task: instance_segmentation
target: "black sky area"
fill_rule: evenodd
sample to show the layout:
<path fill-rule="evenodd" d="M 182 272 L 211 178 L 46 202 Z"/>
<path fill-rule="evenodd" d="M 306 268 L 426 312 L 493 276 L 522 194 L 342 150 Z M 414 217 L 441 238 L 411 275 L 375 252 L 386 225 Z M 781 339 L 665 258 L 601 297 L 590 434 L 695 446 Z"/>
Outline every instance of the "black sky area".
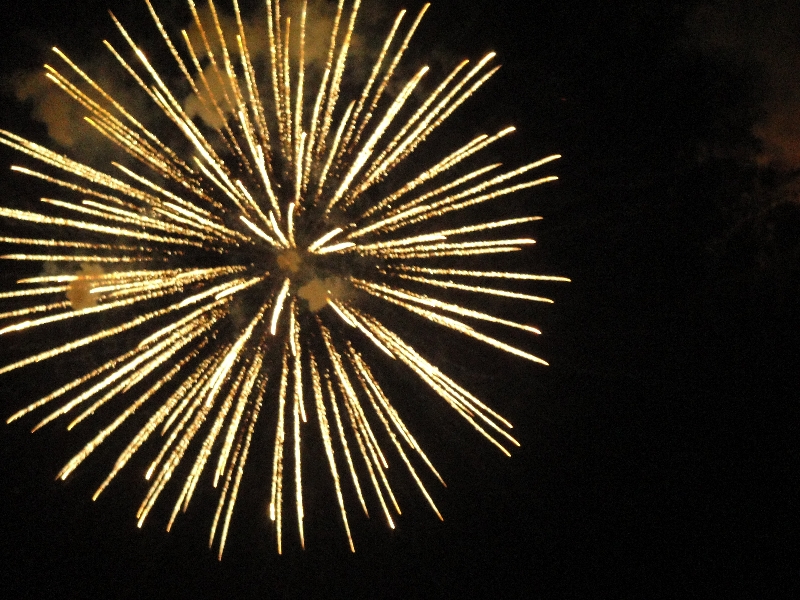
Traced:
<path fill-rule="evenodd" d="M 488 351 L 443 365 L 513 422 L 522 447 L 506 458 L 451 416 L 432 414 L 424 436 L 449 487 L 432 490 L 446 521 L 439 523 L 403 478 L 396 479 L 406 511 L 392 532 L 377 518 L 354 525 L 357 553 L 350 555 L 335 512 L 325 515 L 303 552 L 293 543 L 278 557 L 261 498 L 242 499 L 222 563 L 206 548 L 208 521 L 204 509 L 191 510 L 168 535 L 158 517 L 137 530 L 133 512 L 145 490 L 133 476 L 111 487 L 97 503 L 89 498 L 114 457 L 87 465 L 65 484 L 52 479 L 84 439 L 66 435 L 62 423 L 31 436 L 28 421 L 0 426 L 0 592 L 13 598 L 800 598 L 800 476 L 798 456 L 800 345 L 800 207 L 797 164 L 771 162 L 767 143 L 753 133 L 771 118 L 769 68 L 744 50 L 720 44 L 698 15 L 730 10 L 737 2 L 719 2 L 435 0 L 414 44 L 413 56 L 447 65 L 495 49 L 504 68 L 463 110 L 462 126 L 485 132 L 513 123 L 519 130 L 499 151 L 510 164 L 561 152 L 557 184 L 523 193 L 514 203 L 546 218 L 531 229 L 538 245 L 525 254 L 525 270 L 569 276 L 573 283 L 540 287 L 557 302 L 530 312 L 544 333 L 534 349 L 551 364 L 546 369 Z M 15 101 L 13 78 L 52 59 L 46 49 L 56 44 L 80 63 L 102 53 L 102 38 L 117 39 L 105 8 L 112 9 L 144 47 L 161 49 L 144 2 L 115 0 L 55 1 L 8 2 L 0 13 L 0 128 L 47 141 L 46 129 L 32 119 L 32 105 Z M 0 378 L 0 413 L 6 418 L 47 386 L 47 368 Z M 1 148 L 0 191 L 5 198 L 25 196 L 27 181 L 7 171 L 16 156 Z M 184 26 L 187 12 L 184 0 L 153 0 L 169 27 Z M 745 3 L 796 20 L 798 9 L 788 1 Z M 390 17 L 402 6 L 415 10 L 423 3 L 364 0 L 365 11 L 375 4 Z M 750 48 L 765 34 L 752 25 Z M 799 29 L 792 49 L 800 53 Z"/>

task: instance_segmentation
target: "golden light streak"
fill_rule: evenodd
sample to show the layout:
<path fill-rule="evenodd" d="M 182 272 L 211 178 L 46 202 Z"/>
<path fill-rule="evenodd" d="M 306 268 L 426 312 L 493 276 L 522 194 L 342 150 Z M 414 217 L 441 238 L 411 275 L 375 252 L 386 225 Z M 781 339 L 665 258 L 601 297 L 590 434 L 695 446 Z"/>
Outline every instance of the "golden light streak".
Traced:
<path fill-rule="evenodd" d="M 526 238 L 515 239 L 495 240 L 469 242 L 425 244 L 408 247 L 394 247 L 388 252 L 383 252 L 381 248 L 369 252 L 378 255 L 386 254 L 395 257 L 405 256 L 413 257 L 419 254 L 437 251 L 447 251 L 457 255 L 458 251 L 468 251 L 472 249 L 487 249 L 499 247 L 512 247 L 536 244 L 534 240 Z M 346 246 L 345 243 L 340 244 L 338 249 L 343 249 L 356 246 L 351 242 L 352 246 Z"/>
<path fill-rule="evenodd" d="M 424 453 L 407 433 L 402 425 L 402 422 L 393 411 L 389 410 L 390 404 L 380 388 L 360 355 L 350 348 L 350 361 L 356 368 L 359 374 L 359 378 L 374 409 L 384 425 L 385 429 L 420 490 L 440 520 L 444 520 L 442 516 L 399 442 L 390 425 L 389 417 L 410 444 L 414 448 L 440 480 L 444 483 L 428 460 Z M 380 398 L 382 406 L 380 408 L 374 397 Z M 382 409 L 387 411 L 389 418 L 384 415 Z M 399 514 L 399 507 L 395 504 Z"/>
<path fill-rule="evenodd" d="M 470 71 L 462 79 L 435 107 L 431 108 L 431 105 L 466 63 L 458 66 L 434 91 L 422 106 L 416 115 L 412 116 L 409 120 L 380 156 L 377 157 L 372 166 L 365 176 L 365 181 L 359 188 L 359 193 L 366 189 L 392 165 L 396 163 L 399 157 L 408 155 L 462 103 L 498 69 L 495 68 L 483 77 L 453 103 L 453 98 L 486 64 L 494 58 L 495 53 L 490 53 L 483 59 Z M 411 134 L 400 144 L 399 140 L 416 121 L 421 118 L 421 122 Z"/>
<path fill-rule="evenodd" d="M 277 332 L 277 324 L 286 299 L 288 295 L 291 281 L 291 278 L 286 278 L 274 304 L 274 307 L 270 324 L 270 333 L 274 336 Z"/>
<path fill-rule="evenodd" d="M 418 314 L 432 321 L 489 344 L 507 352 L 546 366 L 548 364 L 544 360 L 529 353 L 484 334 L 479 333 L 469 326 L 459 321 L 406 303 L 402 303 L 386 297 L 384 299 L 397 303 L 410 311 Z"/>
<path fill-rule="evenodd" d="M 87 222 L 46 216 L 38 213 L 34 213 L 12 209 L 0 208 L 0 217 L 6 217 L 35 223 L 65 227 L 71 227 L 109 235 L 128 237 L 162 243 L 202 247 L 202 243 L 184 238 L 170 237 L 164 237 L 114 226 L 100 225 Z"/>
<path fill-rule="evenodd" d="M 289 338 L 291 354 L 294 359 L 294 394 L 299 410 L 300 415 L 303 423 L 307 422 L 307 414 L 305 408 L 303 388 L 303 370 L 302 357 L 303 355 L 301 337 L 301 329 L 299 325 L 297 316 L 298 312 L 296 299 L 293 299 L 290 309 L 290 323 Z"/>
<path fill-rule="evenodd" d="M 44 295 L 54 293 L 59 293 L 66 292 L 69 286 L 53 286 L 51 287 L 39 288 L 28 290 L 22 290 L 14 292 L 8 292 L 0 293 L 0 299 L 14 298 L 27 296 Z"/>
<path fill-rule="evenodd" d="M 390 205 L 400 197 L 440 174 L 452 168 L 465 159 L 505 136 L 515 131 L 515 127 L 508 127 L 494 136 L 490 137 L 484 134 L 477 137 L 446 157 L 434 166 L 427 169 L 412 181 L 407 183 L 397 191 L 365 210 L 363 217 L 367 217 L 379 210 Z M 477 170 L 478 175 L 498 167 L 499 163 Z M 448 184 L 451 188 L 459 184 Z M 417 199 L 417 203 L 423 201 Z"/>
<path fill-rule="evenodd" d="M 79 248 L 99 250 L 132 251 L 136 250 L 150 253 L 150 249 L 141 247 L 121 245 L 103 244 L 97 244 L 82 242 L 28 238 L 0 237 L 0 243 L 20 244 L 34 246 L 60 247 Z"/>
<path fill-rule="evenodd" d="M 357 327 L 356 322 L 350 318 L 334 300 L 328 299 L 328 304 L 340 317 L 346 324 L 352 327 Z"/>
<path fill-rule="evenodd" d="M 289 247 L 292 248 L 296 247 L 294 236 L 294 214 L 296 203 L 292 201 L 289 205 L 287 213 L 287 228 Z"/>
<path fill-rule="evenodd" d="M 245 217 L 244 216 L 240 216 L 241 221 L 253 232 L 271 245 L 274 246 L 280 246 L 280 244 L 274 239 L 268 235 L 260 228 Z"/>
<path fill-rule="evenodd" d="M 283 354 L 283 365 L 281 374 L 280 387 L 278 395 L 278 420 L 276 428 L 272 476 L 271 499 L 269 506 L 269 517 L 276 525 L 277 553 L 282 554 L 282 502 L 283 468 L 285 429 L 285 414 L 286 390 L 288 383 L 288 370 L 287 352 L 284 347 Z"/>
<path fill-rule="evenodd" d="M 386 159 L 387 154 L 396 148 L 409 129 L 421 119 L 427 119 L 433 114 L 429 110 L 431 106 L 457 75 L 469 62 L 465 60 L 455 67 L 451 72 L 434 90 L 417 110 L 403 125 L 401 129 L 389 143 L 386 148 L 377 158 L 375 162 L 368 172 L 367 177 L 363 184 L 359 188 L 359 193 L 367 189 L 375 178 L 376 174 L 380 172 L 388 164 L 394 161 L 392 158 Z M 406 147 L 415 136 L 410 136 L 403 143 Z M 399 152 L 402 152 L 403 146 Z"/>
<path fill-rule="evenodd" d="M 168 381 L 178 373 L 181 368 L 188 361 L 188 357 L 175 366 L 164 376 L 160 379 L 144 394 L 117 417 L 110 425 L 105 428 L 94 438 L 75 456 L 67 463 L 57 475 L 57 478 L 64 480 L 112 433 L 150 398 Z"/>
<path fill-rule="evenodd" d="M 316 251 L 317 254 L 326 254 L 338 252 L 344 250 L 355 247 L 355 244 L 352 242 L 341 242 L 341 243 L 321 248 Z"/>
<path fill-rule="evenodd" d="M 279 239 L 281 246 L 285 248 L 289 248 L 290 244 L 288 240 L 282 231 L 279 224 L 274 212 L 270 212 L 269 218 L 269 222 L 271 226 L 273 231 Z"/>
<path fill-rule="evenodd" d="M 307 250 L 310 252 L 314 252 L 315 251 L 344 230 L 341 228 L 335 228 L 324 235 L 308 246 Z"/>
<path fill-rule="evenodd" d="M 46 262 L 75 262 L 96 263 L 100 262 L 115 263 L 134 263 L 143 261 L 142 257 L 135 257 L 115 256 L 111 257 L 96 255 L 49 255 L 43 254 L 39 255 L 35 254 L 7 254 L 0 256 L 0 259 L 11 260 Z"/>
<path fill-rule="evenodd" d="M 341 487 L 340 480 L 334 456 L 334 449 L 328 421 L 326 411 L 321 383 L 316 361 L 312 353 L 310 356 L 310 368 L 312 375 L 312 381 L 320 429 L 327 456 L 330 469 L 333 476 L 336 493 L 341 515 L 351 551 L 355 553 L 355 549 L 349 527 Z M 332 388 L 330 392 L 332 398 Z"/>
<path fill-rule="evenodd" d="M 263 280 L 263 277 L 256 277 L 247 281 L 229 288 L 215 295 L 215 299 L 219 300 L 228 296 L 233 295 L 240 291 L 248 288 Z"/>
<path fill-rule="evenodd" d="M 248 374 L 232 417 L 229 423 L 224 443 L 223 443 L 214 477 L 214 487 L 217 487 L 220 478 L 224 472 L 236 438 L 239 433 L 239 426 L 248 408 L 247 400 L 254 388 L 261 374 L 260 372 L 263 364 L 264 352 L 257 352 L 253 361 L 249 368 Z M 235 460 L 228 465 L 233 465 Z M 267 380 L 263 380 L 264 384 Z"/>
<path fill-rule="evenodd" d="M 401 246 L 406 246 L 418 243 L 418 242 L 441 241 L 446 240 L 447 236 L 438 232 L 437 233 L 427 234 L 391 240 L 386 242 L 380 242 L 373 244 L 359 246 L 359 250 L 362 251 L 377 249 L 383 249 Z"/>
<path fill-rule="evenodd" d="M 483 167 L 470 172 L 463 176 L 439 187 L 418 197 L 413 200 L 408 201 L 399 207 L 388 211 L 386 217 L 393 217 L 419 205 L 429 200 L 434 197 L 439 196 L 450 190 L 458 187 L 467 182 L 481 177 L 501 166 L 501 163 L 495 163 Z"/>
<path fill-rule="evenodd" d="M 95 500 L 146 445 L 154 450 L 143 478 L 149 483 L 135 517 L 140 528 L 168 486 L 176 491 L 167 527 L 169 531 L 207 478 L 218 495 L 208 540 L 222 558 L 262 408 L 267 409 L 273 453 L 268 508 L 279 554 L 284 551 L 288 521 L 295 521 L 300 548 L 311 540 L 305 505 L 316 482 L 309 478 L 308 436 L 318 436 L 349 548 L 356 551 L 347 506 L 356 501 L 366 517 L 375 506 L 392 529 L 402 511 L 395 491 L 401 463 L 438 519 L 442 519 L 427 481 L 445 482 L 415 438 L 380 366 L 390 361 L 418 377 L 440 401 L 504 454 L 517 445 L 509 422 L 426 359 L 414 345 L 395 332 L 404 310 L 413 313 L 412 326 L 432 323 L 492 347 L 501 357 L 548 364 L 523 345 L 511 345 L 502 336 L 509 328 L 538 336 L 537 327 L 503 316 L 508 301 L 553 302 L 532 292 L 531 284 L 570 281 L 560 276 L 472 268 L 471 258 L 520 252 L 534 243 L 527 229 L 542 217 L 517 214 L 485 220 L 472 207 L 558 179 L 555 175 L 530 173 L 560 157 L 555 154 L 521 166 L 504 167 L 480 154 L 514 131 L 514 126 L 466 139 L 457 131 L 443 138 L 442 151 L 416 152 L 497 70 L 492 51 L 476 62 L 462 60 L 433 83 L 428 66 L 400 67 L 429 4 L 408 24 L 401 10 L 385 37 L 357 39 L 361 0 L 338 0 L 323 60 L 313 64 L 312 47 L 320 33 L 304 0 L 293 24 L 278 0 L 266 0 L 255 22 L 248 21 L 232 0 L 235 25 L 222 18 L 213 0 L 204 21 L 193 0 L 188 0 L 195 33 L 180 32 L 180 49 L 150 0 L 144 2 L 183 82 L 173 88 L 119 20 L 110 15 L 127 49 L 104 42 L 121 76 L 135 83 L 160 126 L 151 131 L 121 102 L 57 48 L 57 66 L 45 65 L 46 78 L 87 114 L 82 123 L 125 157 L 96 168 L 0 128 L 0 141 L 31 163 L 12 166 L 13 174 L 59 190 L 58 197 L 0 207 L 0 219 L 25 231 L 0 237 L 15 249 L 0 256 L 29 269 L 13 289 L 0 291 L 0 331 L 12 353 L 27 347 L 21 336 L 36 332 L 33 355 L 14 357 L 0 375 L 52 359 L 54 377 L 88 360 L 80 351 L 93 343 L 104 360 L 70 376 L 8 418 L 9 423 L 47 406 L 34 431 L 69 414 L 67 429 L 97 428 L 57 476 L 65 480 L 101 446 L 135 428 L 93 496 Z M 350 55 L 375 38 L 381 46 L 365 80 L 357 82 Z M 52 345 L 73 317 L 82 329 L 74 338 Z M 492 233 L 509 228 L 515 232 L 500 239 Z M 491 336 L 471 326 L 493 327 Z M 46 262 L 43 274 L 30 262 Z"/>
<path fill-rule="evenodd" d="M 398 265 L 393 267 L 402 271 L 414 272 L 439 275 L 464 276 L 482 278 L 495 278 L 521 280 L 536 281 L 548 281 L 571 282 L 569 278 L 558 276 L 537 275 L 524 273 L 501 272 L 491 271 L 478 271 L 455 269 L 447 269 L 425 268 L 409 265 Z"/>
<path fill-rule="evenodd" d="M 354 105 L 352 102 L 348 107 L 346 112 L 337 130 L 328 154 L 328 158 L 323 166 L 317 187 L 316 198 L 318 201 L 322 194 L 324 186 L 326 182 L 328 174 L 334 162 L 337 151 L 341 148 L 340 143 L 344 128 L 350 117 Z"/>
<path fill-rule="evenodd" d="M 476 416 L 516 445 L 520 445 L 496 424 L 493 419 L 500 421 L 502 425 L 510 428 L 510 424 L 467 392 L 453 381 L 441 373 L 398 336 L 374 319 L 369 319 L 373 329 L 407 366 L 417 373 L 431 388 L 451 406 L 480 433 L 501 450 L 504 454 L 509 455 L 508 451 L 488 432 L 473 418 Z"/>
<path fill-rule="evenodd" d="M 533 295 L 492 288 L 481 286 L 471 286 L 458 283 L 408 275 L 398 274 L 397 276 L 403 279 L 419 282 L 438 287 L 454 289 L 504 297 L 548 303 L 553 303 L 553 300 Z"/>
<path fill-rule="evenodd" d="M 352 314 L 345 308 L 340 306 L 340 310 L 348 317 L 351 322 L 354 322 L 356 327 L 361 330 L 364 335 L 368 337 L 379 349 L 393 359 L 395 359 L 394 355 L 370 330 L 363 322 L 364 318 L 358 319 L 359 314 L 356 310 Z"/>
<path fill-rule="evenodd" d="M 219 509 L 212 526 L 209 547 L 213 544 L 218 518 L 223 506 L 231 477 L 235 469 L 236 474 L 232 491 L 231 491 L 222 532 L 220 537 L 218 555 L 218 560 L 221 560 L 236 500 L 238 495 L 238 491 L 244 471 L 244 466 L 247 459 L 256 421 L 262 405 L 267 380 L 263 379 L 248 420 L 243 447 L 239 453 L 240 444 L 237 444 L 236 460 L 232 461 L 228 473 L 223 491 L 220 498 Z"/>
<path fill-rule="evenodd" d="M 424 76 L 430 69 L 426 66 L 421 69 L 404 88 L 398 97 L 392 104 L 384 117 L 356 157 L 339 187 L 328 204 L 328 212 L 343 197 L 355 177 L 367 162 L 381 137 Z"/>
<path fill-rule="evenodd" d="M 114 372 L 72 400 L 68 402 L 37 424 L 34 430 L 38 429 L 60 416 L 64 415 L 90 398 L 99 391 L 107 387 L 129 373 L 135 373 L 145 361 L 169 349 L 177 342 L 189 343 L 192 338 L 185 335 L 191 332 L 191 328 L 183 328 L 165 340 L 139 355 L 123 367 L 116 368 Z M 198 329 L 194 331 L 199 335 Z"/>
<path fill-rule="evenodd" d="M 335 50 L 334 46 L 337 41 L 338 25 L 343 14 L 344 2 L 340 1 L 331 39 L 331 44 L 327 68 L 330 73 L 330 87 L 326 90 L 325 101 L 325 108 L 322 112 L 322 122 L 316 138 L 319 153 L 323 153 L 333 118 L 334 109 L 339 98 L 340 88 L 345 64 L 354 29 L 356 17 L 362 0 L 354 0 L 351 10 L 350 17 L 341 42 L 338 48 L 339 55 L 335 62 L 332 61 Z M 321 91 L 326 88 L 320 87 Z"/>
<path fill-rule="evenodd" d="M 302 487 L 301 445 L 300 422 L 301 422 L 300 407 L 300 398 L 297 392 L 298 387 L 300 383 L 296 381 L 294 401 L 293 404 L 293 416 L 294 462 L 295 496 L 297 520 L 301 547 L 305 549 L 305 540 L 303 523 L 304 517 Z"/>
<path fill-rule="evenodd" d="M 352 148 L 356 146 L 372 117 L 375 113 L 375 110 L 385 91 L 387 89 L 396 69 L 409 45 L 411 39 L 421 22 L 424 15 L 430 7 L 430 3 L 426 3 L 420 11 L 408 31 L 399 48 L 387 68 L 368 108 L 356 134 L 351 144 Z M 399 26 L 399 20 L 405 11 L 402 11 L 398 19 Z"/>
<path fill-rule="evenodd" d="M 170 290 L 162 290 L 160 291 L 154 291 L 131 298 L 127 298 L 119 301 L 82 309 L 69 311 L 68 312 L 32 320 L 28 320 L 12 325 L 0 329 L 0 335 L 8 333 L 36 327 L 47 324 L 72 318 L 94 314 L 128 306 L 138 302 L 154 299 L 168 294 Z"/>
<path fill-rule="evenodd" d="M 329 400 L 332 407 L 340 442 L 348 465 L 351 476 L 359 501 L 367 518 L 369 514 L 364 498 L 359 480 L 353 462 L 352 457 L 340 414 L 337 400 L 333 385 L 330 376 L 326 374 L 326 381 Z M 338 356 L 330 337 L 329 331 L 320 324 L 321 329 L 328 354 L 332 362 L 335 362 Z"/>
<path fill-rule="evenodd" d="M 400 299 L 414 301 L 432 307 L 485 321 L 501 324 L 526 331 L 535 334 L 542 334 L 539 329 L 516 322 L 496 317 L 479 311 L 475 311 L 462 306 L 431 298 L 427 296 L 364 281 L 353 279 L 354 283 L 366 291 L 374 290 Z"/>
<path fill-rule="evenodd" d="M 153 413 L 147 423 L 139 431 L 118 458 L 112 470 L 92 496 L 95 501 L 99 496 L 127 463 L 130 459 L 182 399 L 187 399 L 183 396 L 202 376 L 201 372 L 194 372 L 187 379 L 167 400 L 158 410 Z M 201 362 L 203 369 L 207 368 L 212 359 L 207 359 Z"/>

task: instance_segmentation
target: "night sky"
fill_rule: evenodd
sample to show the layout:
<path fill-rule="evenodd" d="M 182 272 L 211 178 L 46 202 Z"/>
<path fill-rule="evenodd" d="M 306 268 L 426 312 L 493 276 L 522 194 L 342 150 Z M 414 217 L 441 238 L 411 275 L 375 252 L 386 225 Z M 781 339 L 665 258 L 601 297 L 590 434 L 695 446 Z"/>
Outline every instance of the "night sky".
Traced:
<path fill-rule="evenodd" d="M 440 346 L 443 368 L 509 418 L 522 445 L 507 459 L 451 414 L 429 411 L 417 429 L 449 487 L 430 486 L 446 520 L 440 523 L 406 480 L 396 479 L 405 512 L 394 531 L 353 514 L 356 554 L 350 554 L 334 507 L 319 505 L 303 552 L 293 540 L 279 558 L 260 487 L 239 502 L 223 562 L 207 549 L 209 493 L 167 534 L 160 514 L 137 530 L 133 513 L 146 489 L 135 472 L 121 478 L 97 503 L 89 498 L 114 457 L 86 464 L 66 484 L 52 479 L 86 438 L 67 434 L 60 422 L 31 436 L 28 421 L 0 426 L 0 588 L 8 598 L 647 598 L 800 597 L 800 396 L 800 301 L 800 10 L 789 0 L 538 2 L 435 0 L 410 54 L 409 64 L 451 65 L 495 49 L 504 68 L 463 110 L 456 126 L 486 132 L 513 123 L 519 130 L 497 153 L 511 165 L 559 152 L 558 184 L 522 193 L 511 204 L 546 218 L 530 228 L 538 243 L 521 258 L 527 271 L 569 276 L 573 283 L 537 287 L 556 304 L 533 307 L 529 316 L 544 332 L 531 348 L 551 364 L 543 368 L 446 337 L 453 347 Z M 41 90 L 18 102 L 24 80 L 52 56 L 47 49 L 55 43 L 78 62 L 104 69 L 102 38 L 119 40 L 105 9 L 111 8 L 144 47 L 162 49 L 144 2 L 27 0 L 0 11 L 0 127 L 55 146 L 60 134 L 36 121 L 48 109 Z M 47 368 L 0 378 L 0 411 L 5 417 L 52 389 Z M 15 156 L 4 148 L 0 150 L 0 199 L 25 197 L 27 180 L 7 171 Z M 187 25 L 184 0 L 153 1 L 171 30 Z M 422 2 L 364 0 L 364 7 L 381 6 L 367 21 L 382 24 L 401 7 L 417 10 Z M 96 146 L 74 134 L 72 151 L 89 161 L 103 158 Z"/>

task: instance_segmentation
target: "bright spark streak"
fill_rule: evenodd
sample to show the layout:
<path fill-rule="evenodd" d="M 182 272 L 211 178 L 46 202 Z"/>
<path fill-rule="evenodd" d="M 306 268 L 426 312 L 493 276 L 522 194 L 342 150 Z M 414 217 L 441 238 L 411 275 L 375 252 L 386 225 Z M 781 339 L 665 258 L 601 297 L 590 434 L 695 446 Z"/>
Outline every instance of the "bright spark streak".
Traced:
<path fill-rule="evenodd" d="M 341 228 L 337 228 L 330 231 L 311 244 L 308 248 L 309 253 L 315 251 L 344 230 Z"/>
<path fill-rule="evenodd" d="M 271 335 L 275 336 L 277 332 L 277 324 L 286 299 L 288 295 L 291 281 L 289 278 L 286 278 L 275 302 L 270 324 L 270 331 Z"/>

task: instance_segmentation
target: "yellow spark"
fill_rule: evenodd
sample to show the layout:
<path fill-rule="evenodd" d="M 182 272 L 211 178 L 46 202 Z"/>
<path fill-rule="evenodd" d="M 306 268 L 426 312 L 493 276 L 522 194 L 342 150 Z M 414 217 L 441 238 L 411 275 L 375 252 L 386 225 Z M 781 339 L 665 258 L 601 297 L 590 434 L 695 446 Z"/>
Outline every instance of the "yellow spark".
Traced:
<path fill-rule="evenodd" d="M 341 228 L 335 228 L 324 235 L 318 239 L 308 246 L 307 250 L 310 252 L 314 252 L 315 251 L 344 230 Z"/>
<path fill-rule="evenodd" d="M 286 278 L 274 304 L 274 307 L 270 324 L 270 332 L 272 336 L 276 335 L 277 329 L 277 323 L 285 301 L 288 295 L 291 281 L 290 278 Z"/>
<path fill-rule="evenodd" d="M 268 235 L 259 227 L 243 216 L 240 216 L 241 221 L 253 232 L 271 245 L 278 246 L 278 242 Z"/>
<path fill-rule="evenodd" d="M 342 250 L 348 249 L 356 246 L 353 242 L 341 242 L 341 243 L 321 248 L 316 251 L 317 254 L 326 254 L 338 252 Z"/>
<path fill-rule="evenodd" d="M 429 479 L 445 482 L 405 423 L 401 402 L 390 397 L 380 361 L 400 366 L 429 386 L 430 394 L 506 455 L 518 444 L 506 419 L 431 363 L 421 350 L 395 332 L 398 312 L 409 311 L 415 323 L 432 324 L 481 342 L 509 358 L 548 364 L 522 342 L 513 346 L 501 336 L 510 329 L 538 335 L 537 327 L 503 316 L 507 301 L 553 302 L 529 287 L 540 283 L 569 281 L 568 277 L 472 268 L 471 258 L 520 252 L 534 243 L 527 229 L 542 217 L 515 214 L 486 221 L 471 207 L 556 180 L 555 174 L 530 175 L 560 157 L 555 154 L 518 167 L 480 160 L 481 152 L 514 132 L 514 126 L 467 138 L 453 131 L 430 163 L 417 151 L 497 70 L 492 52 L 475 62 L 462 60 L 436 82 L 427 66 L 420 65 L 404 80 L 399 66 L 430 5 L 426 4 L 409 24 L 402 10 L 394 21 L 364 82 L 348 80 L 362 0 L 338 0 L 321 64 L 312 64 L 310 34 L 317 31 L 305 0 L 293 24 L 276 0 L 265 0 L 266 19 L 247 20 L 232 0 L 235 24 L 222 20 L 213 0 L 207 21 L 189 0 L 195 34 L 170 33 L 150 0 L 148 11 L 191 96 L 185 102 L 118 19 L 111 16 L 128 49 L 104 42 L 122 77 L 134 81 L 162 125 L 150 131 L 125 105 L 58 49 L 45 77 L 88 115 L 83 123 L 126 158 L 93 167 L 0 128 L 0 142 L 34 165 L 13 165 L 12 172 L 58 191 L 32 208 L 0 207 L 0 219 L 24 231 L 0 236 L 0 259 L 20 261 L 31 269 L 12 289 L 0 291 L 0 334 L 12 349 L 27 347 L 21 336 L 36 334 L 43 344 L 64 334 L 63 322 L 73 319 L 81 333 L 0 367 L 0 375 L 74 352 L 72 364 L 84 364 L 83 349 L 90 345 L 122 348 L 12 414 L 10 423 L 48 406 L 33 430 L 67 416 L 67 430 L 96 426 L 95 433 L 57 475 L 67 479 L 106 440 L 123 434 L 136 412 L 143 418 L 92 497 L 96 499 L 140 450 L 152 446 L 145 493 L 135 517 L 140 528 L 167 487 L 176 486 L 168 530 L 207 479 L 219 495 L 208 539 L 221 559 L 261 410 L 267 409 L 273 429 L 268 518 L 273 522 L 278 553 L 284 551 L 286 523 L 294 522 L 301 548 L 309 541 L 307 489 L 318 484 L 308 478 L 309 447 L 322 450 L 349 548 L 356 551 L 347 508 L 355 498 L 366 516 L 376 506 L 391 529 L 402 512 L 395 491 L 402 468 L 440 520 Z M 500 333 L 482 333 L 474 324 Z M 323 445 L 305 442 L 316 435 Z"/>

